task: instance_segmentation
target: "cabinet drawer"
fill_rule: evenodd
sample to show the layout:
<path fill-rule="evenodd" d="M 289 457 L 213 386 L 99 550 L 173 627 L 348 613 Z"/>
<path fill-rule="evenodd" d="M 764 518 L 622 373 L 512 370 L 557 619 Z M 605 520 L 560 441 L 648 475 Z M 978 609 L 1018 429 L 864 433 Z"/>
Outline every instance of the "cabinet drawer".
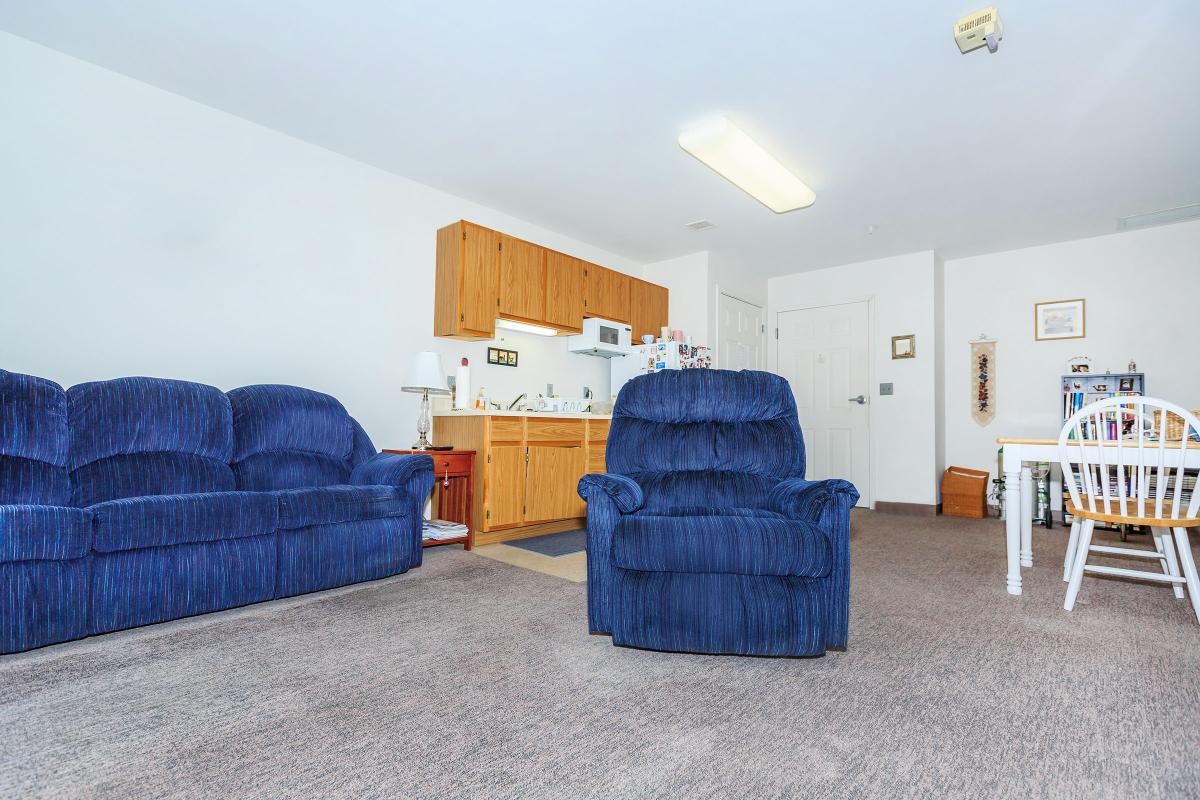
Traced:
<path fill-rule="evenodd" d="M 491 442 L 502 441 L 521 441 L 524 437 L 524 427 L 525 419 L 521 417 L 494 417 L 489 417 L 490 427 L 490 438 Z"/>
<path fill-rule="evenodd" d="M 593 442 L 601 442 L 606 441 L 609 432 L 610 424 L 610 420 L 604 419 L 593 419 L 587 420 L 588 432 L 588 441 Z"/>
<path fill-rule="evenodd" d="M 471 471 L 473 457 L 468 454 L 439 454 L 432 452 L 430 454 L 434 461 L 434 467 L 435 475 L 439 478 L 446 475 L 453 476 L 468 475 Z"/>
<path fill-rule="evenodd" d="M 562 442 L 582 442 L 584 438 L 585 421 L 581 419 L 536 419 L 528 418 L 527 441 L 534 442 L 545 442 L 549 441 Z"/>

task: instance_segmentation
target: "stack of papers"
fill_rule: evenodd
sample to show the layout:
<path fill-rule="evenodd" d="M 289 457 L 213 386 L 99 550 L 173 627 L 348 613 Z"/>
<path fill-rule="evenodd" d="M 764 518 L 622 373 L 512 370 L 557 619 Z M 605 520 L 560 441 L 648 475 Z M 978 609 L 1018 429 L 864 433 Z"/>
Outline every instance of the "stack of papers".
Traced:
<path fill-rule="evenodd" d="M 423 540 L 438 541 L 468 536 L 468 529 L 465 524 L 447 520 L 433 519 L 423 521 L 423 527 L 422 536 Z"/>

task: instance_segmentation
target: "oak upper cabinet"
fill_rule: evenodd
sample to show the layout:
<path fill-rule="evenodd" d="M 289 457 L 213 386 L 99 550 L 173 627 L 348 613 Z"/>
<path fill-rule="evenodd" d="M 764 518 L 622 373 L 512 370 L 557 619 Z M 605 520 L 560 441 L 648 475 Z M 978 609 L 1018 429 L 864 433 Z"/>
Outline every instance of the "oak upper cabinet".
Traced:
<path fill-rule="evenodd" d="M 462 220 L 437 231 L 437 244 L 434 335 L 470 340 L 494 339 L 500 256 L 500 235 L 493 231 Z"/>
<path fill-rule="evenodd" d="M 582 331 L 583 307 L 584 261 L 549 249 L 546 253 L 546 308 L 545 321 L 560 330 L 578 333 Z"/>
<path fill-rule="evenodd" d="M 500 258 L 499 287 L 496 310 L 499 315 L 536 323 L 545 320 L 547 291 L 546 270 L 546 250 L 536 245 L 500 233 Z"/>
<path fill-rule="evenodd" d="M 590 317 L 598 317 L 620 322 L 630 322 L 630 290 L 631 278 L 623 273 L 587 262 L 584 266 L 584 315 Z"/>
<path fill-rule="evenodd" d="M 634 278 L 630 280 L 630 320 L 632 331 L 632 341 L 639 344 L 642 335 L 651 334 L 656 337 L 661 336 L 661 329 L 669 325 L 668 316 L 668 307 L 669 291 L 664 287 Z"/>

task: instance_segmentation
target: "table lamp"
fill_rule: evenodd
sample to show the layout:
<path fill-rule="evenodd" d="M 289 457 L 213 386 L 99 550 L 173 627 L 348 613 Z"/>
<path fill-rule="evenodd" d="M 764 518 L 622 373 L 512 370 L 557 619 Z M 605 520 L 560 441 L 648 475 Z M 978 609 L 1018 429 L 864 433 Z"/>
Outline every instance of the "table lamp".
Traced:
<path fill-rule="evenodd" d="M 413 445 L 412 450 L 451 449 L 447 447 L 438 448 L 430 444 L 427 436 L 431 428 L 430 394 L 449 394 L 444 372 L 439 354 L 425 350 L 416 355 L 401 391 L 422 393 L 421 408 L 417 426 L 419 441 Z"/>

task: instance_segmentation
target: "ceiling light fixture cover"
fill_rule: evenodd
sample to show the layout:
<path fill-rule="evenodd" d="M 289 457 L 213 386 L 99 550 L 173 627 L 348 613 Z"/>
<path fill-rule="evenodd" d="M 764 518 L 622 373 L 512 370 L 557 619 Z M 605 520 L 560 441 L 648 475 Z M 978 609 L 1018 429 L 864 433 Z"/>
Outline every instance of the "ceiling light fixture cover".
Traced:
<path fill-rule="evenodd" d="M 679 145 L 690 154 L 777 213 L 781 213 L 810 206 L 816 201 L 815 193 L 768 152 L 726 118 L 718 117 L 684 131 L 678 138 Z"/>
<path fill-rule="evenodd" d="M 519 332 L 535 334 L 545 336 L 557 336 L 559 332 L 553 328 L 501 318 L 497 318 L 496 323 L 497 327 Z"/>

